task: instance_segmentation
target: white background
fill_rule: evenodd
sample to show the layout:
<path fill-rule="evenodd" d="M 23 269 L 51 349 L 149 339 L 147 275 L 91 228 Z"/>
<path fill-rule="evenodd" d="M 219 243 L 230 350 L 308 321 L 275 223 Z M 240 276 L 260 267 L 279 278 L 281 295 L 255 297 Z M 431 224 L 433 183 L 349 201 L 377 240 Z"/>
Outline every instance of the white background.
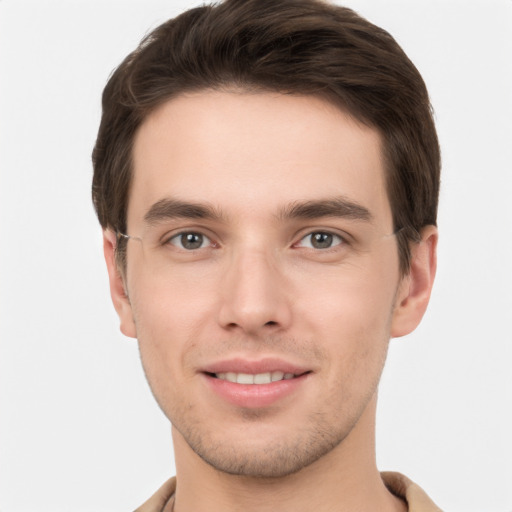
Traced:
<path fill-rule="evenodd" d="M 91 167 L 90 156 L 100 117 L 100 94 L 110 72 L 137 43 L 146 31 L 194 4 L 189 1 L 70 1 L 0 0 L 0 508 L 1 512 L 128 511 L 136 507 L 174 472 L 169 426 L 151 397 L 139 364 L 136 343 L 118 333 L 117 319 L 110 301 L 101 248 L 101 232 L 94 215 L 90 197 Z M 347 0 L 346 4 L 391 32 L 416 64 L 427 82 L 436 112 L 444 162 L 440 214 L 439 271 L 430 309 L 418 331 L 407 338 L 393 341 L 381 388 L 378 430 L 378 467 L 401 471 L 420 483 L 443 509 L 458 512 L 512 512 L 512 0 L 418 1 Z"/>

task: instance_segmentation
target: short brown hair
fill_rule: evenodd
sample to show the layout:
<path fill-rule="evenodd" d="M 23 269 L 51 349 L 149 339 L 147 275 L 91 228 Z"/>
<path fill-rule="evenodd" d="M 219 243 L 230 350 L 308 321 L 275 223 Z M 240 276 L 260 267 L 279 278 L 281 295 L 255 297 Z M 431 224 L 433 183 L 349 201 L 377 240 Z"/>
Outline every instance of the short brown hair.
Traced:
<path fill-rule="evenodd" d="M 126 217 L 132 172 L 132 148 L 136 132 L 145 118 L 161 104 L 184 92 L 231 87 L 323 97 L 363 122 L 381 133 L 387 176 L 387 190 L 398 240 L 401 272 L 407 272 L 410 264 L 410 243 L 418 240 L 421 227 L 436 223 L 440 173 L 440 152 L 427 89 L 418 71 L 393 38 L 384 30 L 372 24 L 349 9 L 315 0 L 227 0 L 218 4 L 191 9 L 161 25 L 144 38 L 136 50 L 127 56 L 110 78 L 103 93 L 103 113 L 93 156 L 94 175 L 92 192 L 94 204 L 101 226 L 119 232 L 126 233 Z M 117 257 L 121 267 L 125 267 L 125 246 L 120 238 Z"/>

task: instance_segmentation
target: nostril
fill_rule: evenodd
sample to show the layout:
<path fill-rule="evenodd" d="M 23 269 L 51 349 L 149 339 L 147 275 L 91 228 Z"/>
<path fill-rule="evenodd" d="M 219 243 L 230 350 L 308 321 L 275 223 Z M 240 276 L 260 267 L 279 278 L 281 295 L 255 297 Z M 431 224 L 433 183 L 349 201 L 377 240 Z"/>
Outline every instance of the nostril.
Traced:
<path fill-rule="evenodd" d="M 265 326 L 276 326 L 277 324 L 277 322 L 273 321 L 269 321 L 267 322 L 266 322 Z"/>

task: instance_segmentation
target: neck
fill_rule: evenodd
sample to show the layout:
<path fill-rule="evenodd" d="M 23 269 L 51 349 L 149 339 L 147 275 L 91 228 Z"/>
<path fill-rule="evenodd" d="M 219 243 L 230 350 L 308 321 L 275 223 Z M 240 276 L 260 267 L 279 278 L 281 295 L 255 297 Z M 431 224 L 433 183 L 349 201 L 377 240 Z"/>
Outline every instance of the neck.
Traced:
<path fill-rule="evenodd" d="M 212 467 L 194 453 L 180 433 L 173 429 L 173 435 L 178 483 L 175 498 L 175 512 L 205 511 L 212 512 L 233 512 L 243 510 L 247 512 L 273 512 L 277 510 L 285 512 L 325 512 L 362 511 L 403 512 L 407 510 L 405 504 L 389 492 L 383 483 L 375 463 L 375 421 L 376 395 L 370 402 L 357 424 L 343 441 L 328 453 L 310 465 L 291 475 L 277 478 L 257 478 L 227 474 Z"/>

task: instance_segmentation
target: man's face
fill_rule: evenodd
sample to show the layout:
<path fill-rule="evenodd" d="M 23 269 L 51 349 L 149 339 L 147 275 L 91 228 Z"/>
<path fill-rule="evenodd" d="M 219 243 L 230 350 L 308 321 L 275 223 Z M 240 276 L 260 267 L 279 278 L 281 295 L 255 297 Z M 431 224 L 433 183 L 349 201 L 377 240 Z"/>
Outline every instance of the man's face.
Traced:
<path fill-rule="evenodd" d="M 327 102 L 311 97 L 207 91 L 178 97 L 158 108 L 141 126 L 134 145 L 134 175 L 128 209 L 128 233 L 143 240 L 128 240 L 125 286 L 129 300 L 120 316 L 124 333 L 138 337 L 145 372 L 156 399 L 173 424 L 178 438 L 214 467 L 230 473 L 265 476 L 289 475 L 320 458 L 346 439 L 372 406 L 390 339 L 397 321 L 397 308 L 407 292 L 407 279 L 400 279 L 397 247 L 386 190 L 380 137 L 376 131 L 362 125 Z"/>

